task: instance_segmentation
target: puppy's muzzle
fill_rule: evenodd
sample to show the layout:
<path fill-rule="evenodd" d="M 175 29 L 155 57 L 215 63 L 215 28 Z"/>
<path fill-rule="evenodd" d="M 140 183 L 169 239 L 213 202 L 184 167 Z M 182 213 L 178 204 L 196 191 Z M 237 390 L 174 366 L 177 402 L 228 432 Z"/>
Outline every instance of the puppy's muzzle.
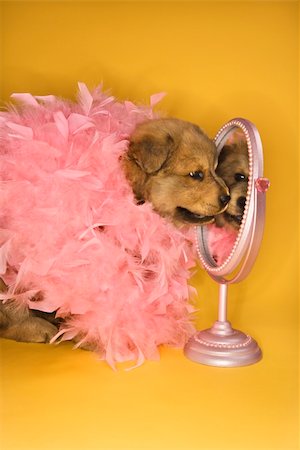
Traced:
<path fill-rule="evenodd" d="M 186 222 L 202 225 L 210 223 L 214 221 L 214 216 L 208 216 L 199 214 L 186 208 L 181 207 L 177 207 L 176 209 L 177 215 L 178 218 Z M 219 203 L 221 207 L 221 209 L 220 213 L 225 210 L 231 198 L 229 194 L 224 194 L 219 197 Z"/>
<path fill-rule="evenodd" d="M 231 198 L 231 196 L 229 195 L 221 195 L 219 198 L 220 204 L 222 208 L 226 206 L 229 202 Z"/>
<path fill-rule="evenodd" d="M 246 202 L 246 197 L 242 196 L 238 198 L 237 203 L 238 207 L 242 210 L 240 211 L 244 211 L 245 206 Z"/>
<path fill-rule="evenodd" d="M 228 222 L 233 222 L 237 225 L 240 225 L 242 221 L 246 202 L 246 197 L 242 196 L 241 196 L 237 199 L 236 204 L 241 212 L 238 214 L 229 214 L 226 210 L 224 214 Z"/>
<path fill-rule="evenodd" d="M 178 207 L 176 208 L 176 212 L 177 218 L 181 221 L 202 225 L 210 223 L 214 221 L 214 216 L 209 216 L 201 215 L 182 207 Z"/>

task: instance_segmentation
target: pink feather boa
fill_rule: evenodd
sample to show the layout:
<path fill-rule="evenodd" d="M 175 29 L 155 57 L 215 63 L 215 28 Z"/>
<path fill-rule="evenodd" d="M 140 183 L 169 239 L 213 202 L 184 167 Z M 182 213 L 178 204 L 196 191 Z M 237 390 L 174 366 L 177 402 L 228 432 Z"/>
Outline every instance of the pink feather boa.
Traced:
<path fill-rule="evenodd" d="M 99 88 L 90 93 L 84 84 L 80 83 L 78 101 L 74 103 L 51 96 L 34 97 L 29 94 L 14 94 L 12 98 L 22 105 L 0 113 L 1 173 L 0 273 L 9 287 L 8 294 L 0 294 L 3 301 L 10 299 L 27 304 L 29 308 L 49 312 L 57 310 L 57 316 L 66 319 L 56 338 L 62 340 L 77 339 L 79 345 L 92 345 L 111 366 L 117 361 L 136 360 L 140 364 L 146 358 L 158 358 L 157 346 L 164 344 L 182 347 L 194 329 L 188 316 L 192 309 L 187 300 L 191 289 L 187 283 L 195 258 L 191 231 L 176 229 L 153 211 L 150 204 L 136 206 L 131 189 L 120 167 L 120 158 L 127 149 L 129 136 L 137 123 L 154 117 L 152 107 L 160 99 L 161 95 L 151 96 L 151 107 L 137 106 L 130 102 L 117 102 L 113 97 L 103 94 Z"/>
<path fill-rule="evenodd" d="M 151 96 L 151 107 L 138 106 L 128 101 L 120 102 L 105 94 L 98 88 L 91 93 L 83 83 L 79 83 L 78 102 L 72 102 L 51 96 L 35 97 L 29 94 L 16 94 L 12 96 L 20 106 L 11 106 L 7 112 L 0 112 L 1 166 L 0 243 L 0 275 L 9 286 L 8 292 L 0 295 L 2 302 L 11 299 L 30 308 L 48 312 L 57 311 L 57 316 L 65 320 L 54 341 L 77 339 L 77 346 L 90 345 L 113 367 L 116 361 L 136 360 L 139 365 L 146 359 L 158 359 L 158 346 L 162 344 L 181 347 L 195 330 L 190 320 L 191 305 L 187 301 L 192 290 L 187 283 L 196 258 L 192 229 L 178 230 L 154 212 L 150 204 L 136 205 L 132 192 L 120 167 L 120 159 L 128 147 L 128 138 L 137 123 L 154 118 L 152 107 L 161 99 L 161 94 Z"/>

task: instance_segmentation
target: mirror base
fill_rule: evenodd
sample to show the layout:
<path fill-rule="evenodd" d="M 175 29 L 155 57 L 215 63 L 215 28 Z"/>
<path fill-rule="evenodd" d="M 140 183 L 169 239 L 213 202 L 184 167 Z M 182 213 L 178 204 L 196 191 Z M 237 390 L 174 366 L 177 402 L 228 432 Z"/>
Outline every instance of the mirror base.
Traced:
<path fill-rule="evenodd" d="M 184 349 L 185 356 L 195 362 L 207 365 L 222 367 L 238 367 L 253 364 L 259 361 L 262 357 L 262 353 L 256 341 L 251 337 L 238 330 L 233 329 L 228 321 L 218 321 L 210 328 L 196 333 L 187 343 Z"/>

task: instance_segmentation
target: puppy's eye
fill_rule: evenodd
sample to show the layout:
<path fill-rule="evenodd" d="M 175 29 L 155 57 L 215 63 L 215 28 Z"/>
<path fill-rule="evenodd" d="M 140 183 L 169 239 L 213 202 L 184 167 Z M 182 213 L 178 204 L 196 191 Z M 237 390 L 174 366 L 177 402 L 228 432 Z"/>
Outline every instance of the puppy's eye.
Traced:
<path fill-rule="evenodd" d="M 189 176 L 192 178 L 196 180 L 202 181 L 204 178 L 204 173 L 201 171 L 194 171 L 196 172 L 191 172 L 190 171 Z"/>
<path fill-rule="evenodd" d="M 234 177 L 235 177 L 235 181 L 239 182 L 246 181 L 247 181 L 247 178 L 244 174 L 240 173 L 236 173 Z"/>

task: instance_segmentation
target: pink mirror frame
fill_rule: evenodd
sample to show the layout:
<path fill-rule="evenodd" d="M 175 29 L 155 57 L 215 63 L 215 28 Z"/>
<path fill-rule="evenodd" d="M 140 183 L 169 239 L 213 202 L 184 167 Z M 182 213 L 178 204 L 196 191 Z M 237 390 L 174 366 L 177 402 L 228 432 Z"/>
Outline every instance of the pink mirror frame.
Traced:
<path fill-rule="evenodd" d="M 265 214 L 265 193 L 269 185 L 269 181 L 263 177 L 263 153 L 261 140 L 255 125 L 246 119 L 236 118 L 225 124 L 219 131 L 214 139 L 219 153 L 231 131 L 237 127 L 241 129 L 246 139 L 248 148 L 249 166 L 249 177 L 247 197 L 243 218 L 235 243 L 230 254 L 221 266 L 217 266 L 209 252 L 208 247 L 207 233 L 209 232 L 207 227 L 195 227 L 197 248 L 198 254 L 202 264 L 211 277 L 220 283 L 234 283 L 240 281 L 246 277 L 250 271 L 253 265 L 259 250 L 263 234 Z M 242 260 L 242 265 L 236 275 L 231 279 L 226 279 L 239 265 Z"/>

